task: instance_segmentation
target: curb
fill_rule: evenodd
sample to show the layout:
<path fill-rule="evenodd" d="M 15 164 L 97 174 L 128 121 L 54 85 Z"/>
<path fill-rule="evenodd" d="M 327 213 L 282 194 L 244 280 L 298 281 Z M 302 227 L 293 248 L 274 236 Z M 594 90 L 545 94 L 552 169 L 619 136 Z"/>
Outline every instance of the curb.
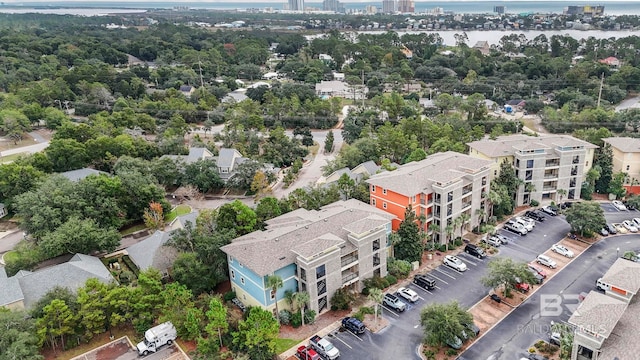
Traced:
<path fill-rule="evenodd" d="M 307 346 L 310 338 L 306 338 L 299 343 L 280 354 L 278 354 L 278 358 L 283 360 L 295 355 L 296 351 L 297 351 L 298 347 L 303 346 L 301 345 Z M 319 336 L 324 337 L 331 333 L 335 331 L 336 328 L 340 328 L 342 320 L 337 320 L 326 327 L 320 330 L 314 334 Z"/>

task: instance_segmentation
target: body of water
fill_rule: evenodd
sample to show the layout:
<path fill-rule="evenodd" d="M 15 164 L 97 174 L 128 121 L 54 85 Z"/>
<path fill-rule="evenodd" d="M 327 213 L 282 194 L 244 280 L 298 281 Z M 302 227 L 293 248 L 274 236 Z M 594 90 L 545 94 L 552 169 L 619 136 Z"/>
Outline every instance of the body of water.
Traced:
<path fill-rule="evenodd" d="M 562 13 L 567 6 L 574 5 L 605 5 L 605 15 L 640 15 L 640 1 L 526 1 L 446 1 L 424 2 L 416 1 L 415 5 L 417 14 L 428 12 L 437 7 L 447 11 L 451 11 L 455 13 L 492 13 L 495 5 L 506 6 L 506 12 L 511 14 L 532 13 Z M 241 9 L 262 9 L 266 7 L 271 7 L 275 9 L 280 9 L 284 8 L 285 1 L 265 2 L 218 2 L 196 1 L 178 1 L 174 2 L 158 1 L 70 1 L 22 2 L 12 1 L 0 6 L 0 12 L 9 12 L 10 8 L 16 7 L 34 9 L 41 13 L 48 8 L 83 8 L 106 9 L 171 9 L 178 5 L 196 9 L 218 9 L 222 10 Z M 375 1 L 365 2 L 344 2 L 345 9 L 362 10 L 368 5 L 374 5 L 382 9 L 382 2 Z M 306 2 L 307 7 L 322 8 L 322 2 Z"/>

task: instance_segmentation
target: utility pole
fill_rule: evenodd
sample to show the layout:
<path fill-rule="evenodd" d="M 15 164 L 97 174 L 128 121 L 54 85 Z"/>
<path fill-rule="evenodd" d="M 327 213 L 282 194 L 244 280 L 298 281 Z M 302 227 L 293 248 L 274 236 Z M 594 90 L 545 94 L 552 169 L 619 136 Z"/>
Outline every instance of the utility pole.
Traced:
<path fill-rule="evenodd" d="M 364 110 L 365 102 L 365 84 L 364 71 L 363 69 L 361 73 L 362 81 L 362 106 Z"/>
<path fill-rule="evenodd" d="M 597 108 L 601 107 L 600 106 L 602 92 L 603 88 L 604 76 L 604 72 L 603 72 L 601 77 L 601 81 L 600 85 L 598 98 L 597 103 Z"/>
<path fill-rule="evenodd" d="M 204 87 L 203 80 L 202 70 L 200 58 L 199 58 L 198 62 L 199 68 L 199 73 L 200 77 L 201 87 Z"/>

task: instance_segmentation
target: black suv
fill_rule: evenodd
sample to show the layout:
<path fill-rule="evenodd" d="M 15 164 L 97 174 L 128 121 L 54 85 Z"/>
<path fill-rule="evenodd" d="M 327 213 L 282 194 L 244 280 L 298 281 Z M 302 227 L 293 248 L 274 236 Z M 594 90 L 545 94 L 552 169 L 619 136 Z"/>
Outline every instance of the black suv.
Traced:
<path fill-rule="evenodd" d="M 527 217 L 537 221 L 541 222 L 545 221 L 546 217 L 537 211 L 526 211 L 524 215 Z"/>
<path fill-rule="evenodd" d="M 435 280 L 424 275 L 416 275 L 413 280 L 413 283 L 418 286 L 424 288 L 422 289 L 430 290 L 434 289 L 436 286 L 436 282 Z"/>
<path fill-rule="evenodd" d="M 346 329 L 350 331 L 355 334 L 362 334 L 364 333 L 366 329 L 364 324 L 359 320 L 355 318 L 351 317 L 345 317 L 342 321 L 342 326 Z"/>
<path fill-rule="evenodd" d="M 468 254 L 476 257 L 480 259 L 486 257 L 486 254 L 482 248 L 476 245 L 472 244 L 467 244 L 464 251 Z"/>

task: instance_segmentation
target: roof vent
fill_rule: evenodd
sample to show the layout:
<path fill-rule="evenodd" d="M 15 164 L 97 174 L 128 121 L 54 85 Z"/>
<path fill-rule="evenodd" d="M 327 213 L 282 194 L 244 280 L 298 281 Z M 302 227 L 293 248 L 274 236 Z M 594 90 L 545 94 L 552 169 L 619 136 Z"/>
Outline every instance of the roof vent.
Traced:
<path fill-rule="evenodd" d="M 280 240 L 277 238 L 275 238 L 275 241 L 278 242 Z"/>
<path fill-rule="evenodd" d="M 305 229 L 308 229 L 309 228 L 308 225 L 305 225 Z"/>
<path fill-rule="evenodd" d="M 282 256 L 284 257 L 280 257 L 279 260 L 285 260 L 286 258 L 286 256 Z"/>
<path fill-rule="evenodd" d="M 327 220 L 325 217 L 324 222 L 328 222 L 328 218 Z"/>

